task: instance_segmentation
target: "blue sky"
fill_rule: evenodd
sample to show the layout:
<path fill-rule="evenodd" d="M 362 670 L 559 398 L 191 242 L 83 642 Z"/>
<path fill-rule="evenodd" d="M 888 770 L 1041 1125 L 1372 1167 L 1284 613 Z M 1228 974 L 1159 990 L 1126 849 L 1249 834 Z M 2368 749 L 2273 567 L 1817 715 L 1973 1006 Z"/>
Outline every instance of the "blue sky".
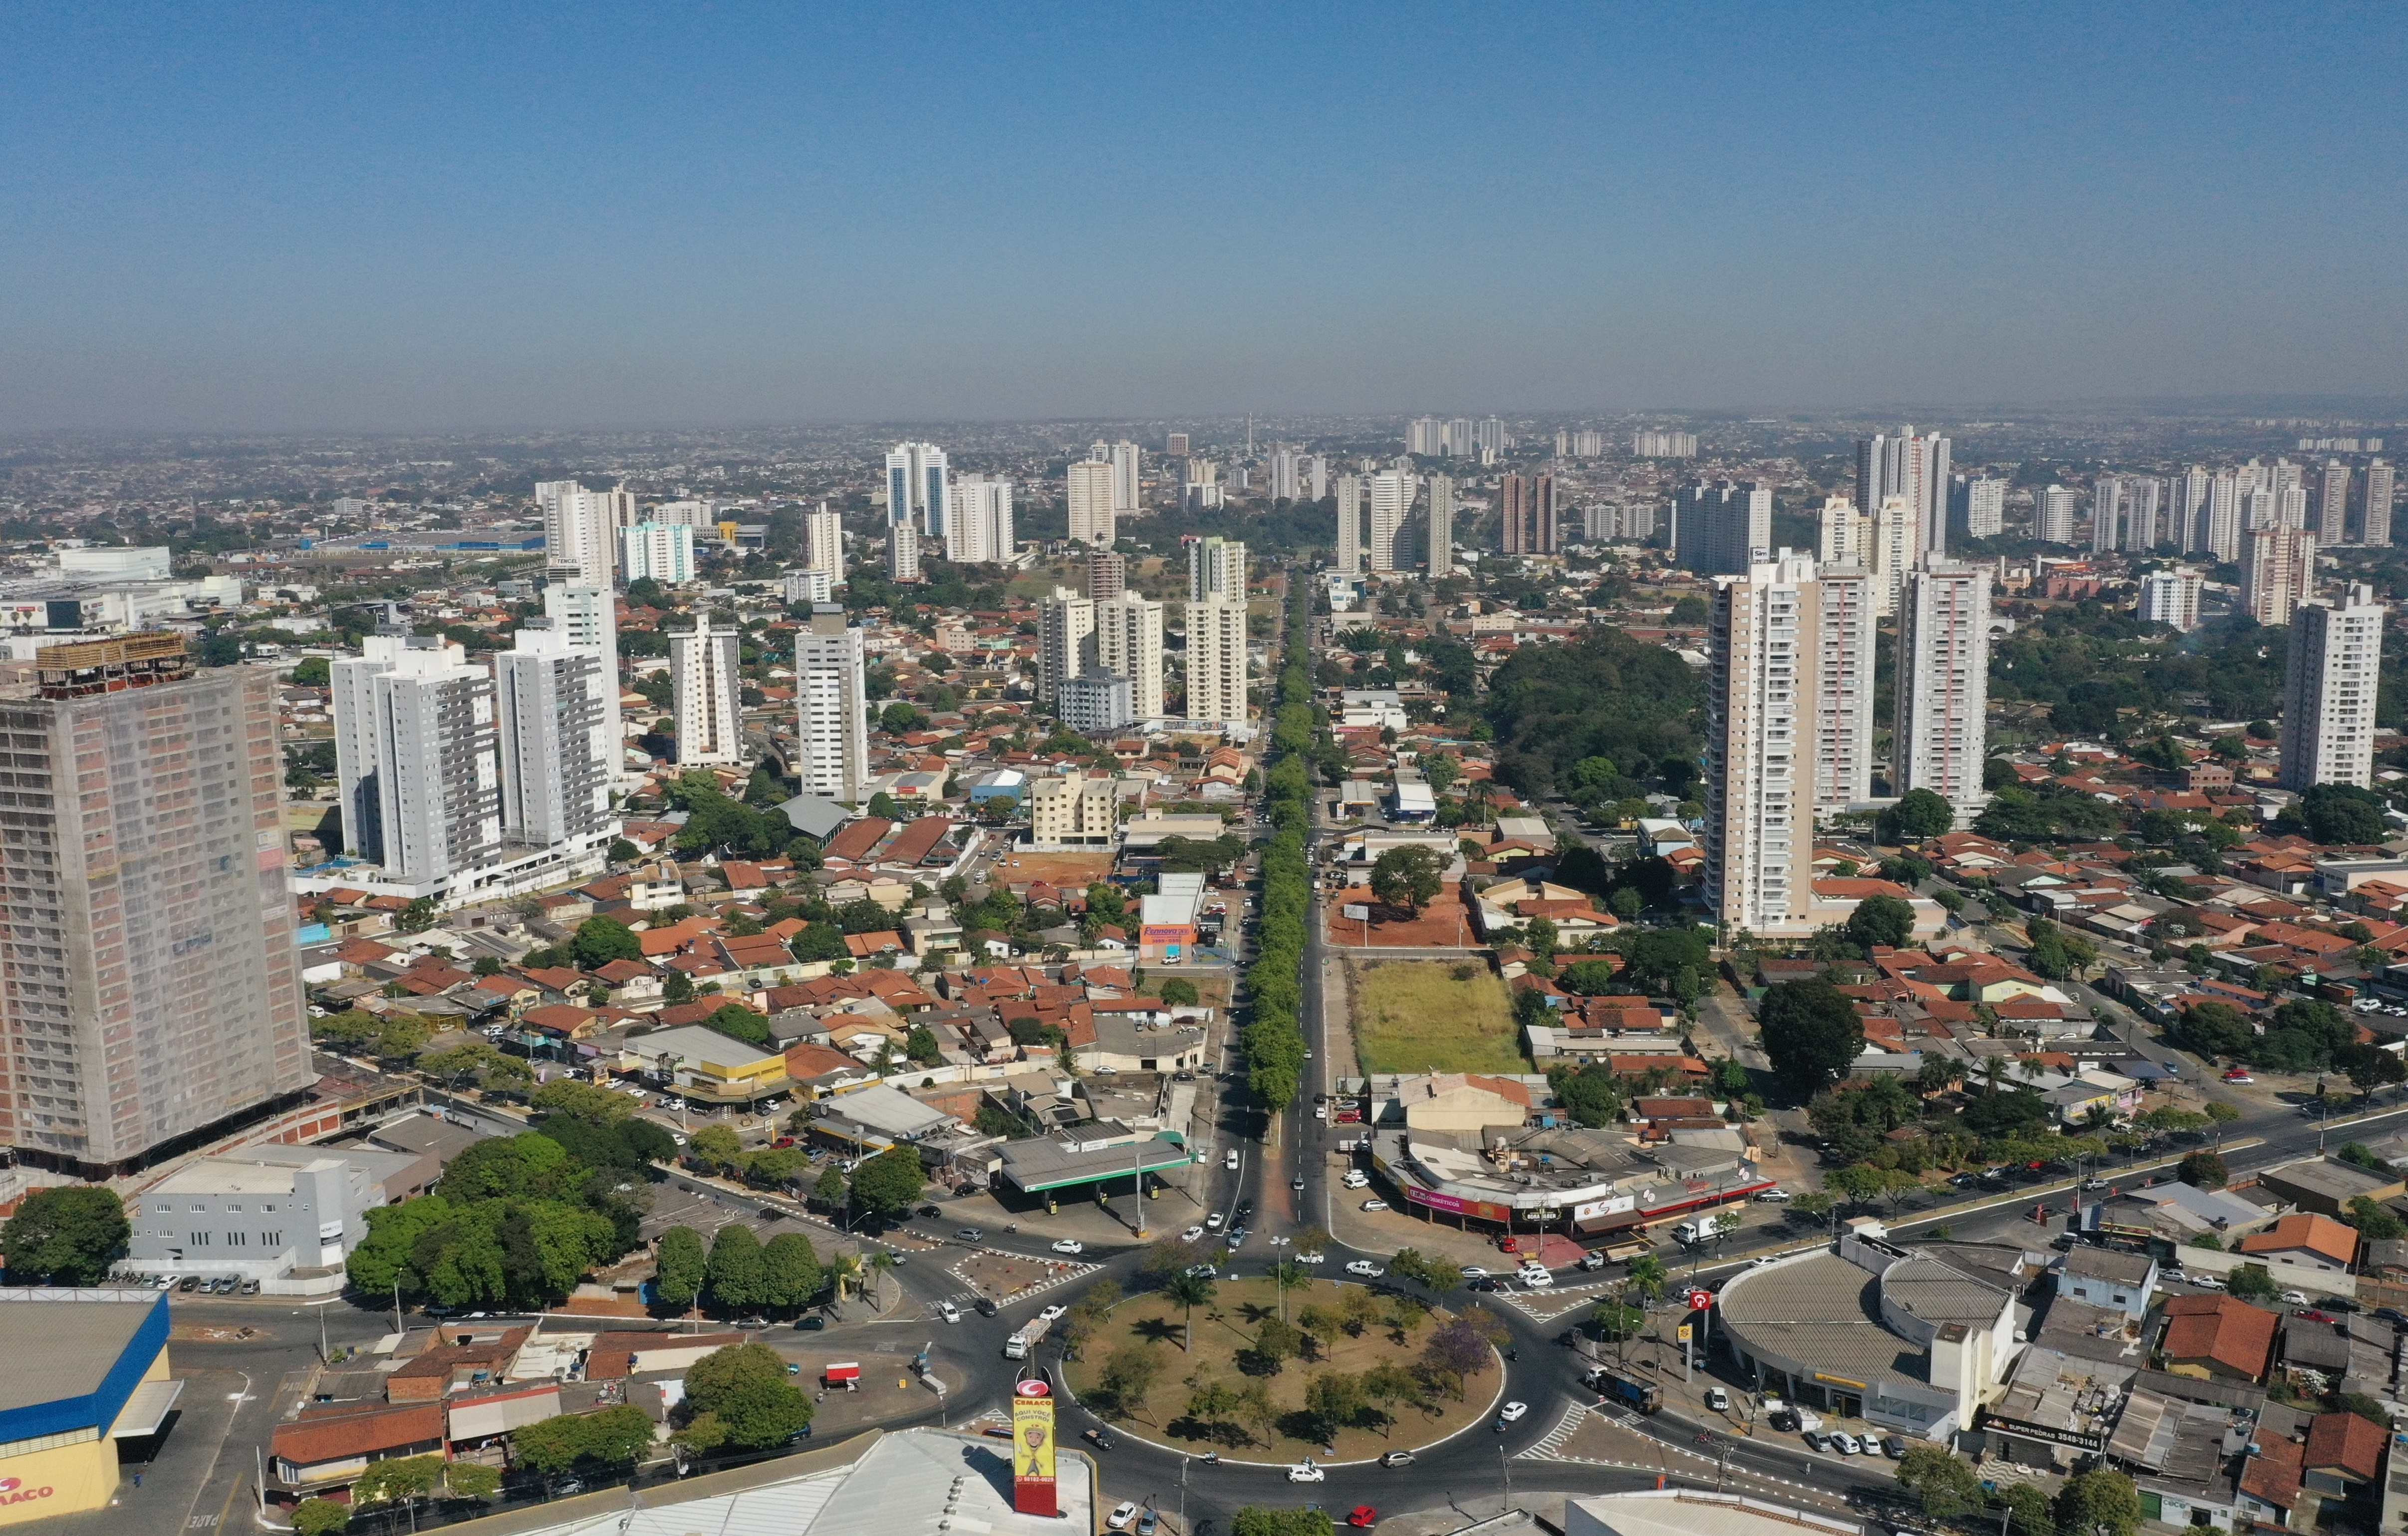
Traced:
<path fill-rule="evenodd" d="M 0 31 L 0 427 L 405 428 L 1322 411 L 1829 408 L 2280 393 L 2394 395 L 2408 390 L 2401 78 L 2408 9 L 2395 6 L 1036 7 L 176 6 L 15 7 Z"/>

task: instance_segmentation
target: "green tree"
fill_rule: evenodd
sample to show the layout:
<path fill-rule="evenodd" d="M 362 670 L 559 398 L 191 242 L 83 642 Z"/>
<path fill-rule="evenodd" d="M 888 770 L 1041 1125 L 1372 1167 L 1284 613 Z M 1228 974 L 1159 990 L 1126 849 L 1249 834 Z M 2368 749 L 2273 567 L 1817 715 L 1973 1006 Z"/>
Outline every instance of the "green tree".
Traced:
<path fill-rule="evenodd" d="M 2074 1476 L 2060 1489 L 2054 1502 L 2053 1514 L 2059 1536 L 2131 1536 L 2142 1516 L 2141 1500 L 2133 1481 L 2125 1473 L 2101 1467 Z"/>
<path fill-rule="evenodd" d="M 1162 1285 L 1162 1293 L 1167 1300 L 1182 1307 L 1185 1316 L 1185 1336 L 1182 1351 L 1192 1353 L 1194 1308 L 1197 1305 L 1210 1303 L 1215 1292 L 1214 1282 L 1208 1276 L 1181 1270 L 1169 1275 Z"/>
<path fill-rule="evenodd" d="M 771 1239 L 763 1251 L 763 1302 L 770 1306 L 792 1309 L 809 1305 L 825 1285 L 825 1275 L 810 1238 L 800 1232 L 786 1232 Z"/>
<path fill-rule="evenodd" d="M 1440 892 L 1444 872 L 1435 853 L 1422 846 L 1403 846 L 1384 851 L 1374 864 L 1369 882 L 1373 897 L 1383 904 L 1416 912 Z"/>
<path fill-rule="evenodd" d="M 408 1509 L 441 1485 L 447 1462 L 439 1453 L 370 1462 L 354 1479 L 351 1491 L 354 1504 L 366 1505 L 398 1501 Z"/>
<path fill-rule="evenodd" d="M 1844 930 L 1851 940 L 1864 946 L 1903 947 L 1911 938 L 1915 915 L 1908 901 L 1877 893 L 1862 898 L 1849 915 Z"/>
<path fill-rule="evenodd" d="M 695 1133 L 689 1141 L 687 1152 L 695 1160 L 714 1170 L 725 1170 L 738 1167 L 744 1155 L 741 1139 L 730 1126 L 714 1123 Z"/>
<path fill-rule="evenodd" d="M 915 1148 L 903 1144 L 861 1162 L 853 1174 L 850 1186 L 854 1212 L 886 1218 L 897 1215 L 918 1201 L 926 1183 L 924 1169 Z"/>
<path fill-rule="evenodd" d="M 421 934 L 435 926 L 438 914 L 436 905 L 431 897 L 422 897 L 409 901 L 394 921 L 397 931 L 404 934 Z"/>
<path fill-rule="evenodd" d="M 766 1298 L 766 1270 L 762 1247 L 752 1227 L 742 1222 L 731 1222 L 722 1227 L 714 1237 L 706 1269 L 710 1294 L 717 1304 L 730 1310 L 746 1309 L 762 1304 Z"/>
<path fill-rule="evenodd" d="M 1863 1045 L 1863 1026 L 1852 1000 L 1828 981 L 1817 977 L 1769 988 L 1757 1011 L 1763 1043 L 1776 1076 L 1801 1102 L 1848 1074 Z"/>
<path fill-rule="evenodd" d="M 2057 1536 L 2052 1505 L 2048 1495 L 2031 1484 L 2016 1482 L 2004 1485 L 1992 1497 L 1996 1504 L 2009 1510 L 2008 1536 Z"/>
<path fill-rule="evenodd" d="M 501 1468 L 466 1460 L 448 1463 L 444 1479 L 447 1491 L 455 1498 L 482 1501 L 490 1500 L 498 1494 L 502 1482 Z"/>
<path fill-rule="evenodd" d="M 1979 1508 L 1983 1498 L 1979 1479 L 1971 1467 L 1941 1446 L 1926 1444 L 1910 1447 L 1897 1468 L 1897 1482 L 1920 1495 L 1924 1514 L 1935 1520 L 1950 1519 Z"/>
<path fill-rule="evenodd" d="M 1237 1511 L 1231 1521 L 1231 1536 L 1332 1536 L 1335 1528 L 1330 1514 L 1319 1508 L 1279 1508 L 1247 1505 Z"/>
<path fill-rule="evenodd" d="M 708 1260 L 701 1236 L 691 1227 L 681 1226 L 669 1227 L 657 1241 L 654 1294 L 662 1304 L 681 1310 L 690 1306 L 700 1292 L 708 1271 Z"/>
<path fill-rule="evenodd" d="M 849 1193 L 848 1182 L 841 1169 L 832 1162 L 824 1168 L 812 1191 L 812 1197 L 823 1208 L 832 1210 L 846 1203 Z"/>
<path fill-rule="evenodd" d="M 642 960 L 641 942 L 633 931 L 614 918 L 597 915 L 584 920 L 576 930 L 569 946 L 578 967 L 584 969 L 594 969 L 619 959 Z"/>
<path fill-rule="evenodd" d="M 707 1419 L 710 1423 L 695 1440 L 752 1449 L 783 1444 L 810 1425 L 813 1407 L 809 1398 L 793 1385 L 781 1356 L 763 1343 L 746 1343 L 719 1349 L 693 1365 L 685 1379 L 689 1429 Z"/>
<path fill-rule="evenodd" d="M 1182 978 L 1171 978 L 1162 983 L 1157 991 L 1162 1001 L 1168 1006 L 1196 1006 L 1199 1000 L 1199 995 L 1194 983 Z"/>
<path fill-rule="evenodd" d="M 0 1231 L 0 1254 L 4 1254 L 11 1279 L 68 1285 L 94 1285 L 104 1279 L 132 1236 L 122 1199 L 104 1186 L 68 1186 L 40 1187 L 26 1196 Z"/>
<path fill-rule="evenodd" d="M 351 1520 L 351 1509 L 349 1505 L 321 1497 L 311 1497 L 296 1506 L 291 1517 L 292 1529 L 301 1536 L 336 1536 L 346 1529 Z"/>
<path fill-rule="evenodd" d="M 630 1097 L 597 1084 L 565 1077 L 552 1080 L 537 1088 L 528 1100 L 531 1108 L 548 1115 L 558 1115 L 599 1126 L 610 1126 L 632 1115 L 634 1106 Z"/>
<path fill-rule="evenodd" d="M 2177 1167 L 2177 1178 L 2183 1183 L 2203 1189 L 2222 1189 L 2228 1182 L 2229 1172 L 2224 1160 L 2215 1152 L 2201 1150 L 2188 1153 Z"/>
<path fill-rule="evenodd" d="M 2231 1270 L 2226 1279 L 2229 1293 L 2243 1299 L 2261 1300 L 2273 1297 L 2279 1288 L 2272 1280 L 2267 1267 L 2261 1264 L 2243 1264 Z"/>
<path fill-rule="evenodd" d="M 1331 1440 L 1338 1430 L 1357 1426 L 1364 1421 L 1370 1407 L 1358 1376 L 1341 1371 L 1329 1371 L 1316 1375 L 1308 1382 L 1305 1399 L 1305 1412 L 1312 1421 L 1317 1439 Z"/>

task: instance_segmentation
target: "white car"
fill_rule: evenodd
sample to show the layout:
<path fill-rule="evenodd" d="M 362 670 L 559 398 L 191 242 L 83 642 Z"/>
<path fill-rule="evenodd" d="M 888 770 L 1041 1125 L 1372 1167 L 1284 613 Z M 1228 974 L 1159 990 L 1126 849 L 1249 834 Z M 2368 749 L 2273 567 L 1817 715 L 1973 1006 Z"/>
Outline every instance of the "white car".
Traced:
<path fill-rule="evenodd" d="M 940 1301 L 938 1305 L 939 1315 L 947 1324 L 958 1324 L 961 1319 L 961 1314 L 957 1307 L 950 1301 Z"/>
<path fill-rule="evenodd" d="M 1516 1270 L 1516 1277 L 1526 1288 L 1543 1288 L 1552 1286 L 1555 1282 L 1552 1272 L 1541 1266 L 1527 1266 Z"/>
<path fill-rule="evenodd" d="M 1078 1255 L 1083 1253 L 1083 1244 L 1077 1240 L 1065 1239 L 1054 1242 L 1050 1245 L 1053 1252 L 1067 1255 Z"/>
<path fill-rule="evenodd" d="M 1067 1313 L 1067 1308 L 1058 1303 L 1042 1308 L 1038 1315 L 1039 1321 L 1050 1324 Z"/>
<path fill-rule="evenodd" d="M 1713 1412 L 1728 1412 L 1730 1405 L 1730 1400 L 1726 1390 L 1719 1387 L 1709 1388 L 1705 1399 L 1707 1407 Z"/>
<path fill-rule="evenodd" d="M 1329 1115 L 1326 1105 L 1315 1106 L 1314 1114 L 1315 1119 L 1319 1121 L 1326 1121 Z"/>
<path fill-rule="evenodd" d="M 1352 1275 L 1369 1278 L 1375 1278 L 1383 1276 L 1385 1271 L 1371 1261 L 1365 1259 L 1358 1259 L 1348 1263 L 1345 1267 L 1346 1272 Z"/>
<path fill-rule="evenodd" d="M 1287 1469 L 1287 1479 L 1292 1483 L 1321 1483 L 1326 1481 L 1326 1471 L 1308 1458 Z"/>
<path fill-rule="evenodd" d="M 1384 1211 L 1390 1209 L 1387 1201 L 1377 1199 L 1364 1200 L 1357 1209 L 1366 1213 Z"/>
<path fill-rule="evenodd" d="M 2303 1292 L 2297 1290 L 2289 1290 L 2282 1293 L 2281 1299 L 2284 1302 L 2296 1306 L 2306 1306 L 2310 1304 L 2309 1297 Z"/>
<path fill-rule="evenodd" d="M 1854 1456 L 1861 1453 L 1863 1447 L 1853 1434 L 1843 1431 L 1835 1431 L 1829 1437 L 1831 1444 L 1843 1456 Z"/>
<path fill-rule="evenodd" d="M 1111 1511 L 1107 1520 L 1108 1529 L 1120 1530 L 1128 1529 L 1137 1518 L 1138 1507 L 1133 1502 L 1124 1501 Z"/>
<path fill-rule="evenodd" d="M 1184 1242 L 1194 1242 L 1202 1240 L 1206 1234 L 1206 1228 L 1199 1224 L 1185 1229 L 1181 1236 L 1181 1241 Z"/>
<path fill-rule="evenodd" d="M 1319 1265 L 1326 1262 L 1326 1254 L 1316 1251 L 1306 1253 L 1301 1253 L 1296 1256 L 1296 1262 L 1310 1265 Z"/>
<path fill-rule="evenodd" d="M 1340 1180 L 1343 1186 L 1350 1189 L 1358 1189 L 1367 1187 L 1369 1182 L 1369 1177 L 1358 1170 L 1349 1172 Z"/>
<path fill-rule="evenodd" d="M 1233 1148 L 1226 1151 L 1224 1165 L 1226 1170 L 1238 1170 L 1240 1163 L 1240 1153 Z"/>
<path fill-rule="evenodd" d="M 1490 1277 L 1490 1272 L 1482 1266 L 1465 1266 L 1461 1270 L 1462 1277 L 1468 1280 L 1484 1279 Z"/>
<path fill-rule="evenodd" d="M 1499 1421 L 1506 1423 L 1516 1422 L 1526 1415 L 1528 1410 L 1526 1403 L 1519 1401 L 1507 1401 L 1499 1412 Z"/>
<path fill-rule="evenodd" d="M 1225 1224 L 1226 1218 L 1224 1213 L 1216 1212 L 1209 1214 L 1204 1224 L 1207 1230 L 1211 1231 L 1219 1231 Z"/>

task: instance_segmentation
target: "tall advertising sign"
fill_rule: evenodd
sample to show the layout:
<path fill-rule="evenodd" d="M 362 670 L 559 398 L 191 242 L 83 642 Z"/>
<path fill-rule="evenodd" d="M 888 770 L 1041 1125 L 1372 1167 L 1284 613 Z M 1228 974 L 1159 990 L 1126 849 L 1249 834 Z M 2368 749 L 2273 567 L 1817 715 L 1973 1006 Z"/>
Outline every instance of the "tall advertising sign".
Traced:
<path fill-rule="evenodd" d="M 1054 1405 L 1045 1381 L 1025 1379 L 1016 1384 L 1012 1410 L 1012 1440 L 1014 1455 L 1014 1510 L 1019 1513 L 1048 1517 L 1058 1516 L 1055 1481 Z"/>

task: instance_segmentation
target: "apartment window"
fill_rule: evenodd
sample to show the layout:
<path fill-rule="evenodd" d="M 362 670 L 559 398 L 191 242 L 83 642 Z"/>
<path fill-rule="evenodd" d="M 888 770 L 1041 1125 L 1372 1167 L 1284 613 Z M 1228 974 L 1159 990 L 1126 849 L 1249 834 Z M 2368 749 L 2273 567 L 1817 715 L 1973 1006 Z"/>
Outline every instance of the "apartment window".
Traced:
<path fill-rule="evenodd" d="M 280 1248 L 285 1243 L 280 1230 L 261 1233 L 262 1245 L 273 1248 Z"/>
<path fill-rule="evenodd" d="M 260 1207 L 262 1213 L 273 1213 L 277 1209 L 275 1202 L 263 1202 Z"/>
<path fill-rule="evenodd" d="M 205 1232 L 192 1232 L 190 1236 L 189 1246 L 199 1247 L 206 1247 L 210 1245 L 211 1234 Z"/>
<path fill-rule="evenodd" d="M 206 1212 L 207 1208 L 205 1203 L 196 1201 L 191 1204 L 190 1210 L 194 1213 L 201 1213 Z"/>
<path fill-rule="evenodd" d="M 163 1215 L 170 1213 L 172 1208 L 169 1204 L 154 1204 L 154 1213 Z"/>
<path fill-rule="evenodd" d="M 249 1239 L 247 1232 L 232 1231 L 227 1234 L 230 1246 L 248 1246 Z"/>
<path fill-rule="evenodd" d="M 241 1202 L 231 1202 L 225 1208 L 228 1213 L 240 1213 L 244 1210 Z"/>

